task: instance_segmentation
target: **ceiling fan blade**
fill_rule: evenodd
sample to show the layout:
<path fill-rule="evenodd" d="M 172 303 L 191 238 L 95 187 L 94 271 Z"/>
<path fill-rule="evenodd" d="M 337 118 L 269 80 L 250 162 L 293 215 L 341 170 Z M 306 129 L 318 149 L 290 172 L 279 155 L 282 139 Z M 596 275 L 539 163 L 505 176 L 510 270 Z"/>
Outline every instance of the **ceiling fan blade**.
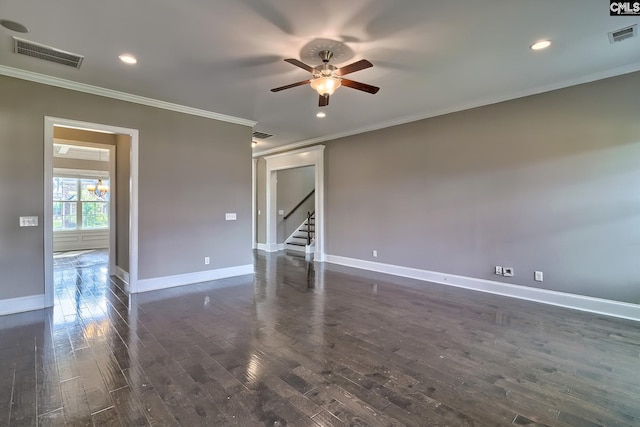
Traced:
<path fill-rule="evenodd" d="M 367 60 L 363 59 L 363 60 L 358 61 L 349 65 L 339 68 L 335 71 L 338 76 L 342 76 L 348 74 L 364 69 L 369 68 L 373 66 L 373 64 Z"/>
<path fill-rule="evenodd" d="M 375 94 L 381 89 L 378 87 L 346 79 L 341 79 L 341 83 L 343 87 L 344 86 L 348 87 L 369 93 L 374 94 Z"/>
<path fill-rule="evenodd" d="M 319 104 L 318 102 L 319 107 L 321 107 L 329 105 L 329 95 L 319 95 Z"/>
<path fill-rule="evenodd" d="M 270 90 L 273 92 L 278 92 L 287 89 L 292 88 L 298 86 L 304 85 L 310 83 L 310 80 L 304 80 L 306 81 L 302 81 L 291 84 L 284 86 L 272 89 Z"/>
<path fill-rule="evenodd" d="M 293 58 L 288 58 L 290 59 L 284 59 L 284 61 L 303 69 L 311 73 L 313 73 L 313 68 L 310 66 L 298 60 Z"/>

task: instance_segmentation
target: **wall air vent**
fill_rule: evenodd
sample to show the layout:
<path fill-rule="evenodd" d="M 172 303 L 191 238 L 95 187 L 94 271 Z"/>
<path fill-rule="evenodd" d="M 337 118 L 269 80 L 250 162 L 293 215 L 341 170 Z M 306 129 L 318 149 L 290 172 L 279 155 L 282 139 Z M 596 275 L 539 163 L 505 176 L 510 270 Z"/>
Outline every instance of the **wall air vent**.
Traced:
<path fill-rule="evenodd" d="M 608 33 L 610 43 L 612 44 L 618 42 L 637 36 L 637 25 L 632 25 L 632 26 L 624 28 Z"/>
<path fill-rule="evenodd" d="M 260 139 L 266 139 L 272 137 L 273 135 L 262 132 L 253 132 L 253 138 Z"/>
<path fill-rule="evenodd" d="M 84 57 L 73 53 L 67 52 L 51 47 L 19 38 L 14 36 L 14 53 L 21 54 L 48 61 L 79 69 Z"/>

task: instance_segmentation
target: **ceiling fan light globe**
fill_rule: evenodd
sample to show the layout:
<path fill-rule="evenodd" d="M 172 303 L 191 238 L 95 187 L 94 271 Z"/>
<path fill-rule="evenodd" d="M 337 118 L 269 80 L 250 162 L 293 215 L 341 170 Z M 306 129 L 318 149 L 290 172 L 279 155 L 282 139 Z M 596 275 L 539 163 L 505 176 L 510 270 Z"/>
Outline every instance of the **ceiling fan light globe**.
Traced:
<path fill-rule="evenodd" d="M 341 85 L 340 79 L 333 77 L 319 77 L 314 79 L 310 83 L 311 87 L 318 92 L 319 95 L 326 96 L 330 96 L 334 93 L 336 89 L 340 87 Z"/>

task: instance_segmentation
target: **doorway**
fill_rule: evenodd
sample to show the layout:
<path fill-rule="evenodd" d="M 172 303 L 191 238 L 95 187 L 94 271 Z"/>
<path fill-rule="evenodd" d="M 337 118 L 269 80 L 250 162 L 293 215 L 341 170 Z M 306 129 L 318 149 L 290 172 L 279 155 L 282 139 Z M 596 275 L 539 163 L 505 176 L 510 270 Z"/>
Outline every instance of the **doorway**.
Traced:
<path fill-rule="evenodd" d="M 274 252 L 278 250 L 277 233 L 278 214 L 277 209 L 277 171 L 310 166 L 315 166 L 315 244 L 314 261 L 323 262 L 325 253 L 324 244 L 325 237 L 324 182 L 324 144 L 312 147 L 265 157 L 266 165 L 266 239 L 265 248 L 267 252 Z"/>
<path fill-rule="evenodd" d="M 53 248 L 55 253 L 60 252 L 105 249 L 109 254 L 111 261 L 111 270 L 115 272 L 115 246 L 118 221 L 112 221 L 116 216 L 117 186 L 115 173 L 116 157 L 116 135 L 74 130 L 55 126 L 54 134 L 53 167 L 53 227 L 54 237 Z"/>
<path fill-rule="evenodd" d="M 124 150 L 119 154 L 128 157 L 129 171 L 122 187 L 126 203 L 120 203 L 124 206 L 128 205 L 128 212 L 123 213 L 128 221 L 124 222 L 121 231 L 128 231 L 127 236 L 128 243 L 124 249 L 126 262 L 117 262 L 116 251 L 117 247 L 116 230 L 116 220 L 117 216 L 115 195 L 116 159 L 116 146 L 110 149 L 113 154 L 113 159 L 110 163 L 109 175 L 111 179 L 112 199 L 109 208 L 109 253 L 108 257 L 109 275 L 118 275 L 125 283 L 125 289 L 129 292 L 135 292 L 137 283 L 138 257 L 138 131 L 133 129 L 45 116 L 44 149 L 44 239 L 45 293 L 45 306 L 54 306 L 54 276 L 53 272 L 54 260 L 54 211 L 53 207 L 54 151 L 55 130 L 62 128 L 69 130 L 96 132 L 126 138 L 129 142 Z M 119 264 L 126 264 L 127 270 L 123 269 Z M 77 186 L 81 185 L 80 177 Z"/>

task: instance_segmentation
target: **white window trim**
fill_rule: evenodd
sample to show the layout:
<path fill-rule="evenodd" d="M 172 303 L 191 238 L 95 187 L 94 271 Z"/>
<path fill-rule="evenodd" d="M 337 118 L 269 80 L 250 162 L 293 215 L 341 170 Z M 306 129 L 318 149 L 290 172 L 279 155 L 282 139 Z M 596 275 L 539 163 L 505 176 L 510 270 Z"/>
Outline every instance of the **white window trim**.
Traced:
<path fill-rule="evenodd" d="M 97 180 L 103 176 L 84 175 L 80 176 L 78 175 L 62 174 L 54 172 L 53 179 L 57 178 L 72 179 L 76 180 L 76 184 L 77 200 L 67 201 L 69 200 L 57 200 L 53 197 L 53 203 L 59 202 L 66 203 L 76 203 L 76 228 L 72 229 L 53 229 L 53 233 L 99 231 L 109 231 L 111 227 L 111 198 L 113 194 L 109 194 L 109 200 L 103 201 L 83 201 L 81 195 L 82 190 L 81 185 L 82 180 Z M 83 216 L 82 211 L 83 203 L 107 203 L 109 210 L 109 219 L 107 227 L 97 228 L 83 228 Z M 108 179 L 110 187 L 113 188 L 110 176 Z"/>

